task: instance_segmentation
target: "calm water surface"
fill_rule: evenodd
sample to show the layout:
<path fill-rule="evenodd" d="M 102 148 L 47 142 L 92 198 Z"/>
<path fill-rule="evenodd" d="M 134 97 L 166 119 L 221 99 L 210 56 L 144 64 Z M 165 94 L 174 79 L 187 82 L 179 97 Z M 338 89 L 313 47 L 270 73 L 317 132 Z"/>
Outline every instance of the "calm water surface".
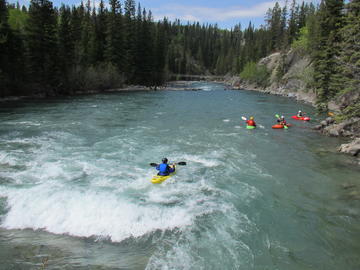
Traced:
<path fill-rule="evenodd" d="M 46 269 L 254 269 L 259 270 L 360 269 L 360 202 L 354 199 L 360 185 L 359 169 L 354 165 L 352 158 L 335 153 L 340 140 L 321 136 L 310 129 L 320 118 L 312 108 L 285 98 L 244 91 L 225 91 L 221 84 L 195 83 L 190 87 L 203 89 L 199 91 L 126 92 L 41 100 L 31 99 L 0 103 L 0 255 L 1 269 L 41 269 L 43 260 L 48 259 Z M 160 185 L 154 185 L 149 181 L 156 171 L 149 166 L 149 162 L 159 162 L 164 155 L 172 161 L 186 161 L 188 166 L 179 167 L 177 175 Z M 289 118 L 300 109 L 308 112 L 315 120 L 310 123 L 289 120 L 294 126 L 287 130 L 272 130 L 276 112 Z M 245 130 L 242 116 L 253 115 L 260 126 L 255 130 Z"/>

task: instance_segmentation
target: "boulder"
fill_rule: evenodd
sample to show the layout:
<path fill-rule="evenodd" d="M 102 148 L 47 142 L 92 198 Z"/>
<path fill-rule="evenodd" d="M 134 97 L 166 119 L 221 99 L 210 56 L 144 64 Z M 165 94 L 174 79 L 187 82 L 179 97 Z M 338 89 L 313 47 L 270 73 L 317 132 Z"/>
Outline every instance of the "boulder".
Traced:
<path fill-rule="evenodd" d="M 360 135 L 360 118 L 356 117 L 342 122 L 338 124 L 334 124 L 330 125 L 325 128 L 324 127 L 323 133 L 332 136 L 345 136 L 343 137 L 358 136 L 359 133 Z M 323 122 L 328 122 L 325 120 L 321 122 L 321 125 L 325 124 Z"/>
<path fill-rule="evenodd" d="M 320 122 L 321 126 L 323 127 L 328 126 L 328 124 L 326 120 L 324 120 Z"/>
<path fill-rule="evenodd" d="M 339 109 L 344 109 L 349 106 L 358 102 L 359 102 L 360 98 L 360 91 L 356 90 L 350 91 L 340 96 L 336 99 L 336 104 L 341 108 Z"/>
<path fill-rule="evenodd" d="M 326 118 L 326 121 L 328 125 L 332 124 L 336 121 L 331 117 L 327 117 L 329 118 Z"/>
<path fill-rule="evenodd" d="M 347 144 L 342 144 L 339 149 L 340 152 L 351 154 L 351 155 L 356 156 L 360 153 L 360 138 L 357 138 L 351 142 Z"/>

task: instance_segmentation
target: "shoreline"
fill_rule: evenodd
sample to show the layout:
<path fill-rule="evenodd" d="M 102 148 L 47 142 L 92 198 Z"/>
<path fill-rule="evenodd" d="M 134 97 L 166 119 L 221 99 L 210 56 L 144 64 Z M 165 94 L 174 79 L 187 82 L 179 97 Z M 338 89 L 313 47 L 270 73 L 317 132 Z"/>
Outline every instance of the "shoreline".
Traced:
<path fill-rule="evenodd" d="M 356 159 L 356 163 L 360 166 L 360 135 L 357 128 L 352 128 L 354 127 L 360 126 L 360 118 L 356 117 L 336 123 L 335 117 L 329 116 L 316 125 L 313 129 L 326 136 L 333 137 L 341 137 L 347 140 L 347 142 L 338 146 L 336 150 L 337 152 L 351 155 Z M 316 101 L 316 94 L 311 90 L 307 92 L 299 90 L 300 91 L 293 91 L 283 86 L 275 87 L 259 87 L 255 85 L 241 82 L 239 78 L 226 78 L 223 83 L 229 86 L 234 90 L 239 91 L 243 90 L 250 91 L 254 91 L 274 95 L 286 97 L 294 99 L 299 102 L 303 102 L 312 106 L 315 107 Z"/>
<path fill-rule="evenodd" d="M 0 97 L 0 102 L 15 101 L 25 99 L 38 98 L 42 98 L 47 99 L 45 98 L 64 97 L 69 97 L 83 95 L 88 95 L 104 93 L 110 93 L 132 91 L 136 92 L 137 91 L 196 91 L 200 91 L 200 88 L 191 88 L 187 87 L 192 83 L 197 82 L 202 82 L 200 81 L 170 81 L 165 84 L 161 86 L 156 87 L 152 87 L 139 85 L 127 85 L 123 87 L 118 88 L 114 88 L 103 90 L 97 90 L 75 91 L 72 93 L 64 95 L 64 94 L 45 95 L 43 94 L 22 95 L 16 96 L 8 96 Z M 218 81 L 210 81 L 210 80 L 206 82 L 210 82 L 223 83 Z"/>

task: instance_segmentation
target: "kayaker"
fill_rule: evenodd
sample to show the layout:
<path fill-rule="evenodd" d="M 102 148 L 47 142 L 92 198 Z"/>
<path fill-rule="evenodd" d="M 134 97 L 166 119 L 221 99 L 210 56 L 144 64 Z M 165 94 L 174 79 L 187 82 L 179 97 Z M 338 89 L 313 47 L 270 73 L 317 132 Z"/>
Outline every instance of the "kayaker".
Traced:
<path fill-rule="evenodd" d="M 299 118 L 303 117 L 303 114 L 301 110 L 299 110 L 297 114 L 298 119 Z"/>
<path fill-rule="evenodd" d="M 277 123 L 280 123 L 278 124 L 282 125 L 286 126 L 287 124 L 287 123 L 284 116 L 282 116 L 277 119 Z"/>
<path fill-rule="evenodd" d="M 162 163 L 155 167 L 159 171 L 158 175 L 162 176 L 166 176 L 175 171 L 175 166 L 173 165 L 168 165 L 168 160 L 167 158 L 163 158 L 162 161 Z"/>
<path fill-rule="evenodd" d="M 249 120 L 246 121 L 246 123 L 248 126 L 252 126 L 256 127 L 256 122 L 255 124 L 254 118 L 252 115 L 249 119 Z"/>

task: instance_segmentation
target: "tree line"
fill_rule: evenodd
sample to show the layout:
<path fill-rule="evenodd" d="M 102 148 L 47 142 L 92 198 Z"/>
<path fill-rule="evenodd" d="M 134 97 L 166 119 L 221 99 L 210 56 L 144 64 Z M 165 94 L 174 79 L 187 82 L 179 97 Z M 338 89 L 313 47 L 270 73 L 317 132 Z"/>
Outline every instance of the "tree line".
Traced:
<path fill-rule="evenodd" d="M 180 19 L 170 22 L 165 18 L 158 22 L 154 22 L 151 11 L 143 9 L 132 0 L 109 0 L 106 8 L 103 0 L 95 8 L 90 0 L 77 6 L 68 6 L 54 7 L 50 0 L 31 0 L 28 7 L 8 4 L 5 0 L 0 0 L 0 95 L 41 93 L 50 95 L 72 93 L 77 90 L 98 90 L 119 87 L 125 84 L 138 84 L 153 87 L 161 85 L 168 79 L 177 75 L 212 75 L 239 74 L 248 62 L 254 61 L 286 46 L 295 38 L 307 17 L 314 12 L 315 7 L 311 4 L 294 5 L 288 17 L 286 10 L 277 4 L 267 15 L 267 25 L 257 28 L 251 23 L 243 30 L 240 24 L 236 25 L 230 30 L 221 29 L 216 25 L 195 23 L 181 24 Z M 287 29 L 287 19 L 292 26 Z"/>
<path fill-rule="evenodd" d="M 183 75 L 242 75 L 253 76 L 260 83 L 266 85 L 266 69 L 258 68 L 254 64 L 261 58 L 275 52 L 280 52 L 285 56 L 287 51 L 292 48 L 298 50 L 311 57 L 314 69 L 308 76 L 313 78 L 310 87 L 317 91 L 319 108 L 341 93 L 359 91 L 360 69 L 359 41 L 360 37 L 359 0 L 353 0 L 346 4 L 343 0 L 322 0 L 318 6 L 304 2 L 292 1 L 283 6 L 277 3 L 265 14 L 265 24 L 257 28 L 251 23 L 244 28 L 239 24 L 230 29 L 221 29 L 215 24 L 188 23 L 183 25 L 180 20 L 170 21 L 166 18 L 158 22 L 154 21 L 151 11 L 144 9 L 133 0 L 111 0 L 107 3 L 101 0 L 98 6 L 93 6 L 90 0 L 77 6 L 63 5 L 55 8 L 50 0 L 31 0 L 28 7 L 8 3 L 4 0 L 0 0 L 0 95 L 16 95 L 40 93 L 49 95 L 60 94 L 70 94 L 78 90 L 99 90 L 120 87 L 124 84 L 137 84 L 153 87 L 159 86 L 171 78 Z M 355 106 L 349 109 L 348 114 L 358 114 L 359 109 Z M 279 79 L 283 69 L 280 64 Z"/>

